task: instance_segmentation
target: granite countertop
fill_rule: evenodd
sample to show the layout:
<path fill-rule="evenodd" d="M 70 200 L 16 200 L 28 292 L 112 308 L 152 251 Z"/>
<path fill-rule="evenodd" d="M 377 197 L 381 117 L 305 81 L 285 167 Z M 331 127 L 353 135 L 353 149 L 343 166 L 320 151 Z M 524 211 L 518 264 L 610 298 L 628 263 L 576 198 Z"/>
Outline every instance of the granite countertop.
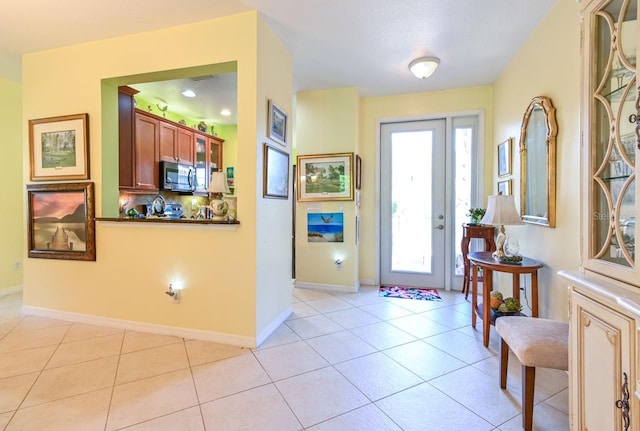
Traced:
<path fill-rule="evenodd" d="M 120 218 L 96 217 L 95 220 L 100 221 L 119 222 L 126 223 L 158 223 L 173 224 L 204 225 L 239 225 L 240 221 L 217 221 L 209 219 L 191 219 L 189 218 L 173 219 L 159 217 L 139 218 L 126 217 Z"/>

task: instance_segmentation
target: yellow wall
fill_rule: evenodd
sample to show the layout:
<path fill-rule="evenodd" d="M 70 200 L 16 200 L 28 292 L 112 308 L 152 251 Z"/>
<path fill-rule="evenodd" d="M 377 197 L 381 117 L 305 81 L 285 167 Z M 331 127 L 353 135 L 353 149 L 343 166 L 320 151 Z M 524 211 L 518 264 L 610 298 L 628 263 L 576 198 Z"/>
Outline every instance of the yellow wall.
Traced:
<path fill-rule="evenodd" d="M 363 160 L 361 208 L 362 220 L 360 252 L 360 280 L 365 284 L 374 284 L 377 280 L 378 271 L 375 216 L 378 210 L 376 206 L 376 143 L 379 138 L 379 121 L 394 119 L 440 118 L 444 115 L 475 111 L 485 112 L 485 133 L 481 138 L 485 143 L 485 165 L 490 166 L 492 154 L 491 147 L 486 142 L 492 142 L 492 87 L 485 87 L 471 87 L 444 91 L 409 94 L 395 96 L 368 98 L 363 99 L 361 105 L 361 121 L 360 125 L 361 135 L 359 150 Z M 485 195 L 490 191 L 488 179 L 485 183 Z"/>
<path fill-rule="evenodd" d="M 23 216 L 21 203 L 24 195 L 22 182 L 15 180 L 23 177 L 22 148 L 20 144 L 22 140 L 22 102 L 21 95 L 22 87 L 19 83 L 0 78 L 0 142 L 3 158 L 3 167 L 0 171 L 0 184 L 3 184 L 3 201 L 9 204 L 9 209 L 1 212 L 0 223 L 2 227 L 2 239 L 0 243 L 0 296 L 3 288 L 18 287 L 22 284 L 23 278 L 22 264 L 24 259 L 23 234 Z M 16 261 L 20 266 L 19 270 L 15 268 Z"/>
<path fill-rule="evenodd" d="M 261 156 L 257 129 L 265 102 L 259 96 L 258 67 L 258 30 L 260 18 L 255 11 L 243 14 L 167 29 L 25 55 L 23 59 L 23 125 L 28 119 L 85 112 L 89 112 L 90 132 L 91 179 L 96 184 L 96 216 L 103 216 L 102 194 L 112 194 L 114 190 L 102 190 L 103 182 L 113 182 L 112 175 L 103 176 L 101 160 L 113 158 L 117 147 L 117 134 L 112 132 L 114 116 L 102 99 L 115 100 L 115 86 L 104 84 L 113 78 L 237 61 L 238 81 L 238 117 L 236 187 L 240 225 L 236 231 L 224 231 L 211 226 L 155 225 L 132 225 L 97 221 L 96 226 L 97 262 L 87 262 L 29 259 L 25 262 L 24 301 L 26 306 L 233 335 L 242 343 L 256 336 L 256 314 L 279 315 L 287 307 L 281 303 L 256 304 L 257 270 L 256 235 L 257 162 Z M 173 305 L 164 293 L 170 281 L 183 280 L 184 286 L 181 303 Z M 290 62 L 279 65 L 285 72 L 272 82 L 291 79 Z M 282 49 L 273 42 L 259 49 L 271 50 L 282 61 Z M 23 167 L 28 162 L 28 145 L 23 137 Z M 271 268 L 274 273 L 287 273 L 289 267 L 281 264 Z M 269 287 L 275 291 L 289 287 L 277 284 Z M 218 43 L 221 34 L 225 35 L 223 43 Z M 103 122 L 110 126 L 103 130 Z"/>
<path fill-rule="evenodd" d="M 291 300 L 291 270 L 292 254 L 291 241 L 292 209 L 293 195 L 286 199 L 266 199 L 262 197 L 263 171 L 263 144 L 268 143 L 290 154 L 292 147 L 292 134 L 290 125 L 293 121 L 293 69 L 291 57 L 277 38 L 263 21 L 258 22 L 258 61 L 257 78 L 258 82 L 257 107 L 257 151 L 254 157 L 256 187 L 252 190 L 256 206 L 256 234 L 255 243 L 257 260 L 256 271 L 256 332 L 261 337 L 266 336 L 267 328 L 274 330 L 272 322 L 284 320 L 290 312 Z M 266 137 L 269 98 L 288 114 L 287 147 L 272 142 Z M 240 169 L 246 169 L 247 163 L 239 163 Z"/>
<path fill-rule="evenodd" d="M 579 41 L 578 2 L 558 1 L 530 38 L 513 59 L 494 85 L 494 134 L 493 149 L 507 137 L 514 137 L 513 160 L 513 185 L 519 209 L 520 165 L 518 147 L 522 117 L 532 98 L 536 96 L 548 96 L 555 106 L 558 126 L 557 144 L 556 227 L 550 228 L 532 225 L 507 227 L 508 232 L 519 235 L 520 253 L 541 260 L 546 266 L 540 270 L 540 288 L 539 299 L 541 316 L 567 321 L 567 287 L 556 275 L 558 270 L 579 267 L 579 213 L 580 195 L 579 180 L 580 168 L 579 137 Z M 508 280 L 501 280 L 500 290 L 509 292 Z M 497 179 L 494 173 L 494 192 Z"/>
<path fill-rule="evenodd" d="M 305 286 L 322 286 L 335 289 L 352 290 L 357 286 L 358 276 L 358 249 L 355 244 L 355 201 L 342 201 L 298 202 L 296 208 L 296 285 Z M 355 88 L 342 88 L 331 90 L 302 92 L 297 94 L 296 101 L 296 155 L 330 154 L 337 153 L 357 153 L 358 135 L 359 96 Z M 307 214 L 311 212 L 342 212 L 344 219 L 344 241 L 340 243 L 307 242 Z M 340 269 L 335 265 L 335 261 L 339 257 L 344 261 Z"/>

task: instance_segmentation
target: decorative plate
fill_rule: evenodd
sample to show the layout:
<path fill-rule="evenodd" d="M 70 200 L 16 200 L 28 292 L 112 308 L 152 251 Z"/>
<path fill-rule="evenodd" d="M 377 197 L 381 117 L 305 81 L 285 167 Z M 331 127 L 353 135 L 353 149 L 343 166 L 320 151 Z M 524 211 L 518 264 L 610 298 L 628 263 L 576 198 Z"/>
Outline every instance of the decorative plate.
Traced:
<path fill-rule="evenodd" d="M 151 213 L 154 215 L 159 215 L 164 214 L 166 203 L 165 199 L 160 195 L 157 195 L 152 202 L 151 207 Z"/>

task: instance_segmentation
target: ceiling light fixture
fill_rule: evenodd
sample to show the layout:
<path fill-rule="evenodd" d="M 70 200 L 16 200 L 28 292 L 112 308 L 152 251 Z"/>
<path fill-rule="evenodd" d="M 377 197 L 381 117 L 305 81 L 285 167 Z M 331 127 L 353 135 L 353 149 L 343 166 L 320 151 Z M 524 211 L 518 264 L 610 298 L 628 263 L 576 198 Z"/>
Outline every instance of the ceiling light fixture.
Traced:
<path fill-rule="evenodd" d="M 223 116 L 229 116 L 231 115 L 231 111 L 229 109 L 225 108 L 221 110 L 220 114 Z"/>
<path fill-rule="evenodd" d="M 196 93 L 192 90 L 189 89 L 182 92 L 182 95 L 186 97 L 192 98 L 196 96 Z"/>
<path fill-rule="evenodd" d="M 409 64 L 409 68 L 416 77 L 420 79 L 425 79 L 433 74 L 440 63 L 440 59 L 436 57 L 422 57 L 414 60 Z"/>

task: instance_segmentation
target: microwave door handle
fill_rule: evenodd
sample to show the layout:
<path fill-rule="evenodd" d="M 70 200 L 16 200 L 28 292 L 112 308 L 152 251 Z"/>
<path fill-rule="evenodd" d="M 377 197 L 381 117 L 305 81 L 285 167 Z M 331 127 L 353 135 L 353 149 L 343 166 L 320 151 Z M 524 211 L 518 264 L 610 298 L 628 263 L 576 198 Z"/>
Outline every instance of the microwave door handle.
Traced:
<path fill-rule="evenodd" d="M 188 176 L 189 186 L 191 190 L 195 189 L 194 184 L 194 172 L 192 168 L 189 168 L 189 172 Z"/>

